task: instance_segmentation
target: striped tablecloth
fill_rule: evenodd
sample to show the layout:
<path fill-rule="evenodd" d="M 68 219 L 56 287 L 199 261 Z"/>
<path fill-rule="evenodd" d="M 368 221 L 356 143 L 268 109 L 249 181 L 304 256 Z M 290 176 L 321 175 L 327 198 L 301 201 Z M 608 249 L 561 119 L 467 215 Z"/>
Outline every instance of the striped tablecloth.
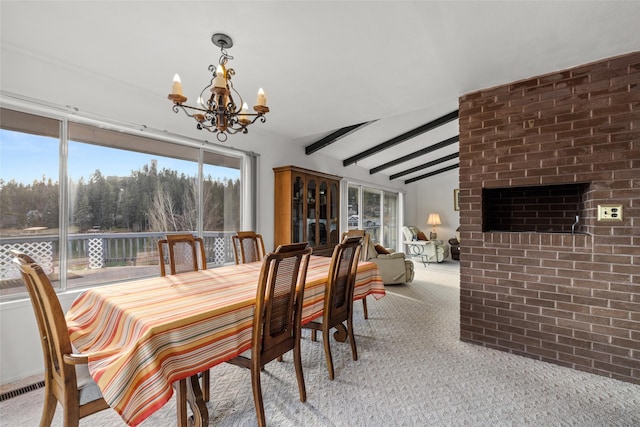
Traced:
<path fill-rule="evenodd" d="M 81 353 L 90 353 L 89 370 L 110 406 L 116 410 L 127 424 L 135 426 L 165 404 L 173 394 L 172 383 L 196 374 L 234 357 L 250 348 L 254 307 L 261 262 L 132 281 L 88 290 L 76 298 L 66 316 L 71 342 Z M 304 297 L 303 320 L 304 324 L 322 315 L 324 292 L 331 258 L 311 256 Z M 371 294 L 377 299 L 385 295 L 384 285 L 375 263 L 359 263 L 354 299 L 361 299 Z"/>

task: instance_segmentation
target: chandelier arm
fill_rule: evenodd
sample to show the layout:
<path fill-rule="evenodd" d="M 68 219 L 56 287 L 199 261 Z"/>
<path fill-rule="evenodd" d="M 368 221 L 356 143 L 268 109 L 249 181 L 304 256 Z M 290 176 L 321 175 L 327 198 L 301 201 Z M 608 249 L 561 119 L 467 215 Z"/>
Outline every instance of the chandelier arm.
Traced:
<path fill-rule="evenodd" d="M 256 121 L 260 120 L 261 124 L 266 122 L 266 118 L 263 113 L 259 113 L 253 114 L 249 113 L 247 114 L 243 114 L 243 116 L 250 116 L 254 117 L 252 121 L 242 124 L 235 120 L 235 118 L 233 122 L 230 121 L 229 129 L 234 131 L 228 133 L 234 134 L 240 131 L 245 134 L 248 133 L 248 126 L 255 123 Z M 237 125 L 237 128 L 232 126 Z"/>
<path fill-rule="evenodd" d="M 231 81 L 230 76 L 228 81 L 227 79 L 228 87 L 230 88 L 228 98 L 229 96 L 229 101 L 227 105 L 227 109 L 232 113 L 238 113 L 242 110 L 243 101 L 242 97 L 239 92 L 235 89 L 233 84 Z M 232 91 L 239 97 L 240 101 L 237 105 L 233 98 Z M 229 69 L 228 72 L 229 73 L 235 74 L 234 69 Z"/>
<path fill-rule="evenodd" d="M 230 125 L 226 131 L 226 133 L 234 135 L 233 134 L 239 133 L 238 132 L 243 130 L 244 127 L 236 128 L 232 128 Z M 245 131 L 244 133 L 246 133 Z"/>
<path fill-rule="evenodd" d="M 236 104 L 236 103 L 232 96 L 231 92 L 229 92 L 227 105 L 225 105 L 226 111 L 227 111 L 229 115 L 234 115 L 239 113 L 241 109 L 242 108 L 238 108 L 238 105 L 242 106 L 241 102 L 240 104 Z M 242 98 L 240 100 L 242 103 Z"/>
<path fill-rule="evenodd" d="M 258 120 L 260 120 L 261 123 L 265 123 L 266 122 L 266 118 L 263 113 L 262 115 L 261 113 L 259 114 L 254 114 L 257 116 L 252 120 L 251 124 L 255 123 Z"/>
<path fill-rule="evenodd" d="M 204 107 L 206 106 L 201 103 L 206 101 L 204 100 L 208 98 L 208 104 L 210 108 L 211 101 L 211 97 L 206 98 L 202 95 L 204 95 L 206 90 L 213 86 L 214 77 L 212 77 L 209 84 L 204 87 L 200 94 L 200 96 L 198 99 L 198 103 L 199 103 Z M 211 64 L 209 67 L 210 71 L 211 69 Z"/>
<path fill-rule="evenodd" d="M 173 104 L 172 110 L 176 113 L 177 113 L 181 110 L 189 117 L 193 118 L 195 115 L 190 113 L 186 110 L 194 110 L 204 112 L 208 114 L 209 110 L 205 109 L 182 104 Z"/>
<path fill-rule="evenodd" d="M 215 126 L 209 125 L 203 122 L 198 122 L 196 127 L 197 127 L 198 130 L 206 130 L 214 134 L 219 133 L 218 129 Z"/>

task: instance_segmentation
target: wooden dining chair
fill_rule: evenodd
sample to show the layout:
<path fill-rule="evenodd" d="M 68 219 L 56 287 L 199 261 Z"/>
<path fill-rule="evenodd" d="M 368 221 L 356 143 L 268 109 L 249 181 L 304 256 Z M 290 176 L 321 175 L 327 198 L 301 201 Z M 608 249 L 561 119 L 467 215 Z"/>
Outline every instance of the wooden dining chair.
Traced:
<path fill-rule="evenodd" d="M 370 241 L 369 237 L 364 230 L 360 229 L 352 229 L 347 231 L 342 234 L 343 241 L 345 237 L 361 237 L 362 247 L 360 252 L 359 261 L 367 261 L 366 257 L 368 253 Z M 362 298 L 363 310 L 363 315 L 364 319 L 368 319 L 368 310 L 366 296 Z"/>
<path fill-rule="evenodd" d="M 175 274 L 188 271 L 196 271 L 200 269 L 206 269 L 206 257 L 203 239 L 199 237 L 195 237 L 188 232 L 183 234 L 168 234 L 165 238 L 158 241 L 159 260 L 161 276 L 166 276 L 166 262 L 168 257 L 170 269 L 169 274 Z M 165 256 L 165 245 L 167 248 L 167 253 Z"/>
<path fill-rule="evenodd" d="M 229 363 L 251 369 L 251 375 L 254 401 L 259 426 L 266 426 L 260 375 L 262 370 L 267 363 L 275 359 L 282 360 L 282 356 L 292 349 L 301 403 L 306 401 L 306 391 L 302 368 L 300 344 L 302 304 L 307 271 L 311 250 L 305 242 L 279 246 L 276 251 L 267 255 L 263 261 L 259 280 L 253 321 L 252 344 L 249 357 L 241 355 L 229 361 Z"/>
<path fill-rule="evenodd" d="M 236 264 L 241 264 L 263 260 L 265 256 L 265 248 L 262 236 L 252 231 L 238 231 L 232 238 Z"/>
<path fill-rule="evenodd" d="M 63 426 L 78 426 L 81 418 L 109 408 L 97 385 L 90 376 L 87 365 L 89 356 L 74 353 L 70 340 L 64 314 L 58 298 L 47 276 L 39 265 L 30 256 L 15 250 L 10 250 L 14 256 L 13 261 L 18 267 L 30 297 L 37 323 L 43 352 L 45 369 L 44 377 L 45 389 L 44 404 L 40 423 L 40 427 L 51 426 L 58 402 L 63 406 Z"/>
<path fill-rule="evenodd" d="M 330 345 L 330 330 L 335 328 L 334 337 L 339 341 L 344 341 L 349 338 L 351 346 L 353 361 L 357 360 L 357 351 L 353 329 L 353 300 L 356 270 L 361 247 L 361 237 L 346 237 L 341 243 L 335 246 L 331 261 L 328 280 L 325 291 L 323 315 L 320 321 L 316 320 L 306 324 L 302 327 L 312 329 L 312 338 L 315 342 L 316 331 L 321 331 L 323 340 L 326 361 L 330 380 L 334 380 L 334 370 Z"/>
<path fill-rule="evenodd" d="M 200 269 L 206 269 L 206 257 L 203 239 L 199 237 L 195 237 L 189 233 L 181 234 L 168 234 L 165 238 L 158 241 L 160 272 L 161 276 L 167 276 L 165 260 L 168 258 L 171 275 L 189 271 L 197 271 Z M 202 372 L 202 385 L 203 399 L 209 402 L 210 394 L 210 375 L 209 370 Z M 164 251 L 165 245 L 167 248 L 167 255 L 165 259 Z"/>

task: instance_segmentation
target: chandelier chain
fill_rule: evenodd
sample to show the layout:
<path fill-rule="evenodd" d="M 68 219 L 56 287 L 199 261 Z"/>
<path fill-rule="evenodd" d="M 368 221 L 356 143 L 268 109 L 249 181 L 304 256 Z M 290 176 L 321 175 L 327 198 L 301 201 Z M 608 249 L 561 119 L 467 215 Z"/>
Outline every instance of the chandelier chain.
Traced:
<path fill-rule="evenodd" d="M 224 66 L 229 60 L 233 60 L 234 58 L 233 56 L 228 53 L 224 45 L 220 47 L 221 53 L 221 55 L 219 59 L 219 64 Z"/>

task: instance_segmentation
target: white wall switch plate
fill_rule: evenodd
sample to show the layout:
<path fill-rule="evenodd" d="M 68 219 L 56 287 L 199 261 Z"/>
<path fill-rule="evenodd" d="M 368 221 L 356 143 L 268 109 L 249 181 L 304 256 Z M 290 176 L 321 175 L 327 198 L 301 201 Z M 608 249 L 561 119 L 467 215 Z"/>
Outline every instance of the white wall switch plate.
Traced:
<path fill-rule="evenodd" d="M 622 205 L 598 205 L 597 216 L 597 221 L 622 221 Z"/>

